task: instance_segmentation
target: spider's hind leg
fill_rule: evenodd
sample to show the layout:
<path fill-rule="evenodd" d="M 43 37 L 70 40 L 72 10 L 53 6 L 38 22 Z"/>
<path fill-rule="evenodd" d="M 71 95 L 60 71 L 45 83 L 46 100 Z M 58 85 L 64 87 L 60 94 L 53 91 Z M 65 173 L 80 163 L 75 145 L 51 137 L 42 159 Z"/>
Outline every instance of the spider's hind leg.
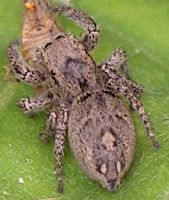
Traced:
<path fill-rule="evenodd" d="M 64 152 L 64 142 L 67 129 L 68 113 L 66 107 L 62 106 L 58 112 L 51 112 L 47 121 L 46 129 L 44 133 L 40 135 L 40 140 L 44 142 L 45 142 L 50 138 L 48 137 L 54 136 L 55 140 L 55 145 L 54 149 L 56 164 L 56 177 L 58 181 L 58 186 L 57 188 L 58 192 L 62 192 L 63 190 L 63 180 L 62 163 L 62 159 Z"/>
<path fill-rule="evenodd" d="M 137 97 L 131 90 L 128 86 L 128 84 L 125 78 L 119 74 L 114 70 L 110 69 L 109 66 L 103 65 L 101 67 L 104 72 L 106 73 L 109 78 L 109 80 L 107 84 L 107 87 L 110 89 L 115 90 L 117 93 L 122 95 L 128 99 L 133 109 L 139 114 L 141 119 L 144 124 L 148 136 L 151 140 L 154 147 L 158 148 L 159 146 L 159 144 L 153 132 L 153 130 L 149 121 L 149 119 L 147 113 L 145 112 L 143 104 L 140 101 Z"/>

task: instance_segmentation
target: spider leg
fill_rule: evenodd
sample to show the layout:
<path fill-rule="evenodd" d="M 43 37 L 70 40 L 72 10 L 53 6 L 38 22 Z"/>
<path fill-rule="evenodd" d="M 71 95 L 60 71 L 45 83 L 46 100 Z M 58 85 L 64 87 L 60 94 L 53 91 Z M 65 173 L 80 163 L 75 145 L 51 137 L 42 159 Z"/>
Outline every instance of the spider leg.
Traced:
<path fill-rule="evenodd" d="M 144 124 L 148 136 L 151 140 L 153 145 L 157 148 L 159 147 L 159 143 L 158 143 L 154 134 L 153 133 L 152 127 L 151 127 L 148 116 L 145 111 L 143 105 L 137 97 L 133 94 L 129 88 L 125 78 L 123 77 L 114 70 L 113 70 L 106 66 L 108 65 L 102 65 L 101 67 L 102 69 L 108 76 L 110 78 L 107 84 L 107 86 L 110 90 L 110 88 L 114 90 L 118 93 L 126 97 L 129 101 L 133 109 L 137 112 L 138 112 Z"/>
<path fill-rule="evenodd" d="M 50 136 L 54 136 L 55 138 L 55 145 L 54 149 L 56 164 L 56 174 L 58 182 L 58 186 L 57 188 L 58 192 L 62 192 L 63 190 L 63 180 L 62 163 L 62 159 L 64 152 L 64 142 L 67 128 L 68 112 L 67 110 L 63 105 L 60 110 L 61 111 L 55 112 L 51 112 L 49 118 L 48 118 L 45 132 L 41 135 L 40 134 L 40 139 L 45 142 L 49 139 Z"/>
<path fill-rule="evenodd" d="M 99 29 L 96 25 L 96 24 L 92 18 L 91 18 L 81 11 L 80 10 L 65 6 L 65 7 L 56 8 L 55 7 L 54 12 L 58 12 L 66 16 L 72 20 L 73 20 L 79 25 L 86 31 L 86 35 L 83 37 L 81 41 L 85 47 L 87 51 L 91 51 L 96 45 L 98 41 L 99 33 L 100 33 Z"/>
<path fill-rule="evenodd" d="M 62 165 L 62 159 L 64 152 L 64 143 L 67 127 L 68 116 L 68 112 L 66 108 L 64 106 L 59 113 L 57 121 L 57 133 L 55 135 L 55 146 L 54 153 L 55 151 L 56 168 L 56 173 L 58 181 L 58 189 L 57 187 L 58 192 L 62 192 L 63 190 L 63 183 L 62 176 L 63 178 Z"/>
<path fill-rule="evenodd" d="M 24 60 L 24 59 L 17 48 L 19 44 L 18 42 L 14 42 L 10 44 L 8 48 L 8 58 L 10 63 L 11 69 L 15 75 L 16 79 L 23 81 L 31 85 L 36 85 L 34 86 L 42 85 L 42 84 L 45 80 L 44 74 L 37 70 L 32 70 L 32 71 L 28 69 L 28 65 L 27 64 Z"/>
<path fill-rule="evenodd" d="M 107 65 L 111 66 L 113 68 L 111 69 L 116 69 L 118 71 L 120 70 L 125 76 L 128 80 L 132 80 L 131 79 L 129 72 L 127 60 L 127 55 L 126 51 L 121 48 L 119 48 L 115 49 L 115 50 L 106 61 Z"/>
<path fill-rule="evenodd" d="M 31 98 L 27 97 L 29 98 L 23 98 L 18 102 L 18 106 L 22 109 L 23 112 L 28 113 L 34 113 L 45 108 L 48 105 L 54 101 L 54 95 L 50 92 L 48 91 L 39 96 Z"/>
<path fill-rule="evenodd" d="M 57 123 L 58 113 L 56 112 L 51 112 L 49 115 L 48 119 L 47 119 L 45 131 L 39 135 L 39 138 L 41 142 L 46 143 L 47 143 L 50 137 L 54 137 L 56 133 L 56 129 Z"/>
<path fill-rule="evenodd" d="M 123 72 L 125 81 L 128 87 L 131 91 L 136 97 L 139 97 L 142 92 L 143 94 L 143 87 L 140 85 L 132 81 L 130 77 L 128 72 L 127 65 L 126 53 L 123 49 L 119 48 L 115 50 L 105 62 L 101 64 L 101 66 L 105 66 L 110 69 L 114 71 L 118 72 L 119 68 Z"/>

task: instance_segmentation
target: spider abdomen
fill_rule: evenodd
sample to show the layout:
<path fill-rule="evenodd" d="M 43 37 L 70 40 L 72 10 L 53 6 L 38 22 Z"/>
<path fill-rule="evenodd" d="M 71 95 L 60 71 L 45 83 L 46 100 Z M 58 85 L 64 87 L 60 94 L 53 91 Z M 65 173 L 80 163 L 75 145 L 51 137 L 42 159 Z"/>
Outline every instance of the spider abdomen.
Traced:
<path fill-rule="evenodd" d="M 128 169 L 132 161 L 135 147 L 135 137 L 133 124 L 130 117 L 129 113 L 122 103 L 119 99 L 108 94 L 102 93 L 94 93 L 85 100 L 84 102 L 79 102 L 73 106 L 70 112 L 70 115 L 68 127 L 68 136 L 71 148 L 74 154 L 80 165 L 89 176 L 95 180 L 99 181 L 104 187 L 110 190 L 115 190 L 118 185 Z"/>

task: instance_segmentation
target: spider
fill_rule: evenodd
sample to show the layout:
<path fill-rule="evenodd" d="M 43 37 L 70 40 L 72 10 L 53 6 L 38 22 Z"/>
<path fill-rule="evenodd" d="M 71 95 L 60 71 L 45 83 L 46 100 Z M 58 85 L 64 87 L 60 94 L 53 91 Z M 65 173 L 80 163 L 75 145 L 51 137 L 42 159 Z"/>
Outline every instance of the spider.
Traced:
<path fill-rule="evenodd" d="M 143 88 L 138 84 L 128 79 L 125 73 L 120 73 L 120 70 L 126 61 L 126 52 L 121 49 L 117 49 L 102 63 L 97 66 L 89 52 L 96 46 L 100 31 L 93 19 L 78 9 L 66 7 L 51 8 L 51 12 L 62 14 L 74 21 L 84 29 L 86 33 L 82 38 L 78 39 L 74 36 L 65 32 L 58 30 L 56 34 L 46 38 L 37 44 L 34 57 L 34 61 L 38 67 L 32 70 L 18 49 L 19 43 L 15 41 L 9 45 L 8 52 L 8 56 L 11 68 L 17 79 L 18 79 L 34 86 L 38 86 L 47 85 L 47 89 L 39 96 L 21 99 L 18 104 L 21 109 L 26 113 L 33 113 L 44 108 L 50 104 L 54 105 L 48 117 L 45 131 L 39 136 L 42 141 L 47 142 L 50 137 L 54 137 L 54 149 L 56 164 L 56 175 L 58 180 L 58 184 L 57 188 L 59 192 L 63 192 L 63 180 L 62 159 L 64 151 L 64 146 L 65 136 L 68 135 L 68 139 L 72 150 L 76 159 L 87 174 L 92 178 L 101 183 L 101 185 L 111 191 L 114 191 L 120 183 L 131 164 L 135 147 L 135 134 L 132 120 L 127 109 L 123 104 L 119 95 L 124 96 L 129 102 L 132 108 L 139 114 L 148 135 L 154 147 L 160 147 L 154 135 L 147 115 L 142 104 L 139 99 L 140 94 L 143 92 Z"/>

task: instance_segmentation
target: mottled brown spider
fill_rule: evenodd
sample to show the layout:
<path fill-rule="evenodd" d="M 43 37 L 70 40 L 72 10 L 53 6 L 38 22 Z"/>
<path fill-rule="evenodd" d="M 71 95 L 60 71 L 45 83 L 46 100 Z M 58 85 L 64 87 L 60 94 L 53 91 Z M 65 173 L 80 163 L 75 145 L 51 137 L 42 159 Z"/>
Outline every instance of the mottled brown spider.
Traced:
<path fill-rule="evenodd" d="M 51 8 L 50 12 L 62 14 L 73 20 L 85 29 L 86 33 L 80 40 L 76 38 L 72 35 L 58 30 L 56 34 L 45 38 L 42 42 L 37 42 L 35 55 L 33 60 L 37 68 L 31 69 L 18 50 L 18 43 L 16 42 L 11 44 L 8 49 L 8 56 L 11 66 L 16 78 L 34 86 L 41 86 L 45 83 L 47 90 L 38 97 L 21 99 L 18 106 L 25 112 L 35 112 L 46 107 L 49 103 L 54 105 L 53 109 L 50 113 L 46 126 L 46 130 L 41 134 L 40 139 L 46 142 L 52 135 L 55 139 L 55 147 L 54 147 L 56 163 L 56 173 L 58 181 L 58 191 L 63 191 L 62 170 L 62 164 L 61 162 L 63 154 L 65 136 L 68 135 L 68 139 L 72 150 L 76 158 L 81 166 L 90 177 L 100 182 L 102 186 L 112 191 L 116 189 L 131 164 L 135 147 L 135 137 L 133 125 L 130 115 L 120 99 L 117 95 L 122 95 L 128 99 L 133 109 L 138 112 L 147 132 L 147 134 L 156 148 L 159 145 L 154 135 L 147 115 L 142 104 L 139 99 L 139 96 L 143 90 L 141 86 L 128 79 L 124 74 L 120 74 L 119 69 L 126 61 L 126 53 L 121 49 L 116 49 L 104 63 L 96 65 L 89 53 L 97 44 L 99 33 L 100 32 L 94 21 L 88 16 L 79 10 L 69 7 L 63 7 L 59 8 Z M 27 8 L 34 12 L 35 7 L 31 4 L 27 4 Z"/>

